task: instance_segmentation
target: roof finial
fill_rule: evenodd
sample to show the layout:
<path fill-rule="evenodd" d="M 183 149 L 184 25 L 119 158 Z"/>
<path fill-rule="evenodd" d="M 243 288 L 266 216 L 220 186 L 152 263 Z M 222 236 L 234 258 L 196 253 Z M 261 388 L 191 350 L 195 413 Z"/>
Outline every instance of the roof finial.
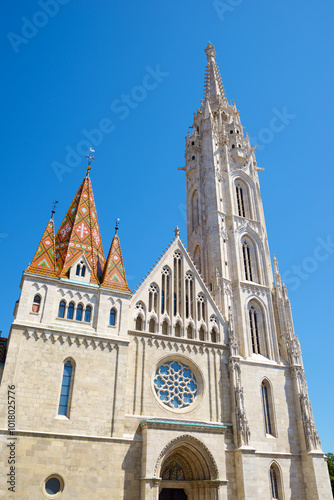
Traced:
<path fill-rule="evenodd" d="M 116 236 L 118 231 L 120 219 L 118 218 L 115 219 L 115 225 L 116 223 L 115 228 L 115 234 Z"/>
<path fill-rule="evenodd" d="M 208 59 L 208 61 L 211 56 L 214 58 L 215 58 L 216 54 L 214 46 L 209 42 L 205 50 Z"/>
<path fill-rule="evenodd" d="M 52 220 L 54 219 L 54 215 L 56 210 L 56 206 L 58 203 L 58 201 L 54 201 L 52 208 L 51 218 Z"/>
<path fill-rule="evenodd" d="M 180 230 L 178 226 L 177 225 L 174 231 L 175 235 L 175 238 L 179 238 L 180 232 Z"/>
<path fill-rule="evenodd" d="M 89 176 L 89 172 L 91 169 L 91 162 L 95 160 L 94 156 L 92 156 L 92 153 L 95 153 L 95 151 L 94 149 L 90 147 L 90 150 L 88 155 L 86 155 L 86 157 L 88 160 L 88 164 L 86 168 L 87 168 L 87 176 Z"/>

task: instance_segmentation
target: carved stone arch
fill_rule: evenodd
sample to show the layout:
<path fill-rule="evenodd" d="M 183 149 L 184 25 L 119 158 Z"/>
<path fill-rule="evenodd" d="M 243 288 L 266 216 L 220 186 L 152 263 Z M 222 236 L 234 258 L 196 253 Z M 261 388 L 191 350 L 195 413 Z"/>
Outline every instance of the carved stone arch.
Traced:
<path fill-rule="evenodd" d="M 260 344 L 262 348 L 263 352 L 259 352 L 264 356 L 269 357 L 269 344 L 268 340 L 269 324 L 270 326 L 267 306 L 259 297 L 251 296 L 246 302 L 246 322 L 248 326 L 248 330 L 250 330 L 249 311 L 253 306 L 258 315 L 258 331 L 260 340 Z M 252 351 L 250 349 L 250 354 Z"/>
<path fill-rule="evenodd" d="M 272 470 L 273 468 L 276 474 L 276 478 L 277 488 L 278 498 L 283 500 L 284 498 L 283 484 L 282 477 L 283 479 L 282 470 L 280 466 L 280 465 L 276 460 L 272 460 L 269 465 L 268 471 L 269 475 L 270 494 L 271 493 L 272 495 Z"/>
<path fill-rule="evenodd" d="M 64 296 L 66 296 L 66 299 L 69 300 L 74 298 L 74 295 L 71 290 L 66 290 L 68 291 L 64 292 Z"/>
<path fill-rule="evenodd" d="M 114 301 L 113 297 L 108 297 L 108 303 L 109 301 L 111 305 L 114 305 L 115 303 L 115 299 Z"/>
<path fill-rule="evenodd" d="M 255 208 L 252 194 L 253 190 L 253 186 L 250 185 L 250 179 L 245 175 L 239 175 L 234 177 L 233 182 L 234 189 L 235 211 L 237 215 L 251 219 L 257 219 L 254 216 Z M 238 192 L 237 188 L 238 184 L 245 189 L 243 193 Z M 245 213 L 239 213 L 239 208 L 242 212 L 242 205 Z"/>
<path fill-rule="evenodd" d="M 240 251 L 240 257 L 242 262 L 244 262 L 243 248 L 244 242 L 250 243 L 250 252 L 253 269 L 254 276 L 252 281 L 264 284 L 264 276 L 263 269 L 264 265 L 262 255 L 264 255 L 263 243 L 257 234 L 248 226 L 246 232 L 243 227 L 239 234 L 240 244 L 239 243 Z"/>
<path fill-rule="evenodd" d="M 74 295 L 74 298 L 80 301 L 82 300 L 82 296 L 80 292 L 77 291 Z"/>
<path fill-rule="evenodd" d="M 162 450 L 157 459 L 154 471 L 154 477 L 160 477 L 161 475 L 163 466 L 165 465 L 167 461 L 173 457 L 173 455 L 180 455 L 189 463 L 193 480 L 214 480 L 219 479 L 219 470 L 216 462 L 212 454 L 205 444 L 194 436 L 184 434 L 170 441 Z"/>
<path fill-rule="evenodd" d="M 58 289 L 57 292 L 57 294 L 60 294 L 61 298 L 65 297 L 66 294 L 64 290 L 62 289 Z"/>

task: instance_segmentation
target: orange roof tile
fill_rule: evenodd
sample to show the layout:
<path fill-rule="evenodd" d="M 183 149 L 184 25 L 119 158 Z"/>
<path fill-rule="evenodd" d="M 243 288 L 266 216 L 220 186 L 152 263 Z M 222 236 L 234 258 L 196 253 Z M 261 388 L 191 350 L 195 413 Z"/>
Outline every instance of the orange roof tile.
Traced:
<path fill-rule="evenodd" d="M 89 176 L 86 176 L 82 182 L 80 187 L 57 233 L 55 246 L 56 256 L 56 271 L 60 277 L 68 277 L 68 272 L 71 266 L 84 254 L 91 268 L 91 283 L 100 284 L 100 281 L 105 263 L 105 259 L 95 205 L 91 183 Z"/>
<path fill-rule="evenodd" d="M 54 253 L 55 247 L 54 222 L 51 218 L 46 227 L 36 252 L 32 262 L 29 266 L 26 271 L 43 275 L 48 276 L 52 276 L 56 277 L 55 266 L 55 257 Z"/>
<path fill-rule="evenodd" d="M 124 267 L 120 243 L 119 236 L 115 234 L 111 245 L 106 264 L 104 269 L 102 281 L 102 286 L 104 286 L 115 290 L 119 290 L 131 292 L 128 286 Z"/>

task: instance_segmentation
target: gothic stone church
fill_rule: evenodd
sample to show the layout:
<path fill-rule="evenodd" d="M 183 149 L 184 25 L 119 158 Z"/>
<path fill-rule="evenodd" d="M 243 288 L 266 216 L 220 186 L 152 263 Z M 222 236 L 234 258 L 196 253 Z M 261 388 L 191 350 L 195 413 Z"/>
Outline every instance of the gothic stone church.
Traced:
<path fill-rule="evenodd" d="M 118 232 L 114 236 L 109 253 L 105 260 L 89 173 L 83 180 L 57 232 L 52 218 L 47 224 L 33 260 L 22 276 L 21 291 L 7 345 L 1 385 L 1 401 L 7 402 L 8 387 L 15 387 L 16 493 L 8 492 L 8 406 L 3 404 L 1 410 L 2 475 L 0 489 L 1 498 L 84 500 L 212 500 L 311 500 L 332 498 L 327 466 L 313 418 L 303 366 L 300 345 L 294 331 L 289 299 L 275 258 L 272 271 L 254 149 L 244 135 L 237 108 L 227 101 L 216 61 L 214 48 L 210 43 L 206 49 L 205 95 L 186 140 L 185 167 L 187 206 L 187 249 L 182 242 L 177 228 L 171 244 L 135 293 L 128 288 Z"/>

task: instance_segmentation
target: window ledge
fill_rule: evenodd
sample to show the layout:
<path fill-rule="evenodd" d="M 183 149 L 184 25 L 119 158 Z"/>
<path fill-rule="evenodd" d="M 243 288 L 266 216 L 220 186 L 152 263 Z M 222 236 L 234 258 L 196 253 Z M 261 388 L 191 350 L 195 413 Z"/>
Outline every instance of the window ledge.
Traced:
<path fill-rule="evenodd" d="M 69 420 L 69 418 L 67 416 L 63 415 L 56 415 L 55 419 L 60 420 L 70 421 Z"/>

